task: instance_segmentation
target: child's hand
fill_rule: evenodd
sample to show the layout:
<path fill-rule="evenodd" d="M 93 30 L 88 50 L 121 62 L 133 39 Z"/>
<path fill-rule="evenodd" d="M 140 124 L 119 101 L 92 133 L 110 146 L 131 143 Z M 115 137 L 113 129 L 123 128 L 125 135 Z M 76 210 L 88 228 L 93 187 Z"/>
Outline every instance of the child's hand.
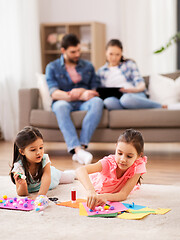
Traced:
<path fill-rule="evenodd" d="M 99 195 L 94 192 L 96 191 L 90 191 L 88 192 L 87 201 L 87 207 L 93 210 L 95 210 L 93 209 L 97 206 L 101 206 L 105 204 L 107 200 L 107 199 L 104 198 L 103 195 Z"/>
<path fill-rule="evenodd" d="M 102 206 L 102 205 L 106 204 L 107 200 L 107 197 L 106 199 L 105 194 L 98 194 L 99 202 L 98 201 L 98 206 Z"/>
<path fill-rule="evenodd" d="M 15 184 L 16 183 L 17 185 L 17 183 L 21 185 L 26 184 L 26 180 L 19 177 L 19 173 L 14 173 Z"/>

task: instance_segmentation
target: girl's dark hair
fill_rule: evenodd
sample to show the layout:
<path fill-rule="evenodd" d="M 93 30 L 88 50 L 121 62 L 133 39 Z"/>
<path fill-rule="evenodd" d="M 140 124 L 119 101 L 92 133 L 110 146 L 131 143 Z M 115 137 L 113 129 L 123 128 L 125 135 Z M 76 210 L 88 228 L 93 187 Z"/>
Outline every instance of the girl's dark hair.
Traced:
<path fill-rule="evenodd" d="M 77 46 L 80 42 L 76 35 L 74 34 L 66 34 L 63 38 L 61 43 L 61 47 L 65 49 L 66 49 L 71 46 Z"/>
<path fill-rule="evenodd" d="M 139 156 L 142 152 L 143 154 L 144 148 L 144 141 L 142 135 L 139 131 L 132 129 L 128 129 L 121 135 L 120 135 L 117 142 L 123 142 L 132 144 L 136 150 Z"/>
<path fill-rule="evenodd" d="M 133 145 L 136 150 L 138 155 L 141 155 L 143 153 L 144 149 L 144 141 L 142 135 L 139 131 L 132 129 L 128 129 L 121 135 L 120 135 L 117 142 L 123 142 L 128 143 Z M 141 181 L 142 177 L 140 177 L 137 183 L 141 184 Z"/>
<path fill-rule="evenodd" d="M 121 41 L 117 39 L 112 39 L 107 43 L 106 48 L 107 51 L 108 47 L 112 46 L 116 46 L 120 48 L 122 50 L 123 50 L 123 46 Z M 130 59 L 125 59 L 122 55 L 120 62 L 124 62 L 129 60 Z"/>
<path fill-rule="evenodd" d="M 11 172 L 14 167 L 14 163 L 19 161 L 20 159 L 22 162 L 23 166 L 25 170 L 25 172 L 27 184 L 31 184 L 31 180 L 29 172 L 29 165 L 25 155 L 20 154 L 19 149 L 24 150 L 27 146 L 35 141 L 39 138 L 43 140 L 42 134 L 40 133 L 38 129 L 30 126 L 26 126 L 18 133 L 14 142 L 14 143 L 13 162 L 10 173 L 12 182 L 15 183 L 14 176 L 13 178 L 13 173 Z M 33 179 L 38 182 L 41 180 L 42 174 L 43 173 L 42 168 L 42 162 L 38 163 L 37 164 L 37 174 Z"/>

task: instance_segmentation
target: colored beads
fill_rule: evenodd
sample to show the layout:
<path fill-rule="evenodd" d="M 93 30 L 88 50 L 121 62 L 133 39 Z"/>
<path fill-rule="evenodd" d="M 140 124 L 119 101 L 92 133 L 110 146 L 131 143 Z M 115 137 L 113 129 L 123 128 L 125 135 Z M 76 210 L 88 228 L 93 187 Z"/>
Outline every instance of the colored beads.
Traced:
<path fill-rule="evenodd" d="M 115 207 L 108 204 L 107 204 L 103 206 L 99 206 L 95 207 L 94 211 L 91 209 L 89 209 L 89 212 L 96 212 L 96 214 L 99 214 L 100 210 L 102 213 L 104 211 L 108 213 L 110 213 L 113 209 L 114 211 Z"/>
<path fill-rule="evenodd" d="M 25 208 L 29 207 L 28 206 L 27 202 L 26 204 L 25 202 L 23 206 L 25 207 L 23 208 Z"/>
<path fill-rule="evenodd" d="M 3 195 L 3 199 L 7 200 L 5 199 L 7 199 L 7 195 Z"/>
<path fill-rule="evenodd" d="M 34 203 L 35 207 L 35 211 L 38 212 L 44 210 L 48 205 L 48 200 L 47 196 L 44 195 L 40 195 L 35 199 Z"/>
<path fill-rule="evenodd" d="M 104 208 L 104 210 L 108 210 L 109 208 L 109 206 L 105 205 Z"/>

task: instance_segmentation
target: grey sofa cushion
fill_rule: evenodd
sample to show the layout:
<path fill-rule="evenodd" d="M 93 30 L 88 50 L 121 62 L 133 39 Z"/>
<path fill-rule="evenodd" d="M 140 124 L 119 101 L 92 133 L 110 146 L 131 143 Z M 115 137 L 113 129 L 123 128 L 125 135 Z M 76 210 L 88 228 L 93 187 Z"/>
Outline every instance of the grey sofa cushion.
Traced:
<path fill-rule="evenodd" d="M 109 112 L 109 127 L 112 128 L 121 128 L 138 127 L 142 127 L 140 128 L 147 127 L 153 127 L 157 128 L 160 127 L 180 127 L 180 111 L 178 110 L 155 109 L 147 109 L 145 110 L 141 109 L 139 110 L 114 110 Z"/>
<path fill-rule="evenodd" d="M 43 128 L 56 129 L 58 129 L 58 126 L 55 114 L 51 111 L 47 111 L 40 109 L 32 109 L 30 116 L 30 125 Z M 71 117 L 74 124 L 77 129 L 81 128 L 82 122 L 84 117 L 86 113 L 86 111 L 75 111 L 71 113 Z M 99 124 L 98 128 L 104 128 L 108 127 L 108 112 L 109 111 L 105 110 L 103 111 L 103 115 Z"/>

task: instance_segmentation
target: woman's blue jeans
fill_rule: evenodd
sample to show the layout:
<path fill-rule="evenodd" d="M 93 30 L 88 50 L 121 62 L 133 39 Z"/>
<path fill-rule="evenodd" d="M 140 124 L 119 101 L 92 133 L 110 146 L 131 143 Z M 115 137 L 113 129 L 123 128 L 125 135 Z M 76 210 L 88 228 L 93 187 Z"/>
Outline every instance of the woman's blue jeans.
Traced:
<path fill-rule="evenodd" d="M 146 94 L 143 92 L 139 92 L 141 93 L 126 93 L 119 99 L 115 97 L 109 97 L 104 100 L 104 104 L 105 106 L 108 110 L 123 109 L 143 109 L 158 108 L 162 108 L 162 105 L 147 98 Z"/>
<path fill-rule="evenodd" d="M 52 108 L 53 112 L 55 113 L 58 123 L 60 129 L 63 135 L 68 148 L 69 152 L 79 146 L 84 145 L 88 146 L 88 144 L 95 130 L 99 123 L 101 118 L 104 105 L 103 104 L 103 100 L 98 97 L 93 97 L 93 98 L 85 102 L 80 101 L 68 102 L 63 100 L 59 100 L 53 103 Z M 78 111 L 76 110 L 86 111 L 88 111 L 87 112 L 83 120 L 81 129 L 80 138 L 79 138 L 74 125 L 71 119 L 70 113 L 73 111 Z"/>

